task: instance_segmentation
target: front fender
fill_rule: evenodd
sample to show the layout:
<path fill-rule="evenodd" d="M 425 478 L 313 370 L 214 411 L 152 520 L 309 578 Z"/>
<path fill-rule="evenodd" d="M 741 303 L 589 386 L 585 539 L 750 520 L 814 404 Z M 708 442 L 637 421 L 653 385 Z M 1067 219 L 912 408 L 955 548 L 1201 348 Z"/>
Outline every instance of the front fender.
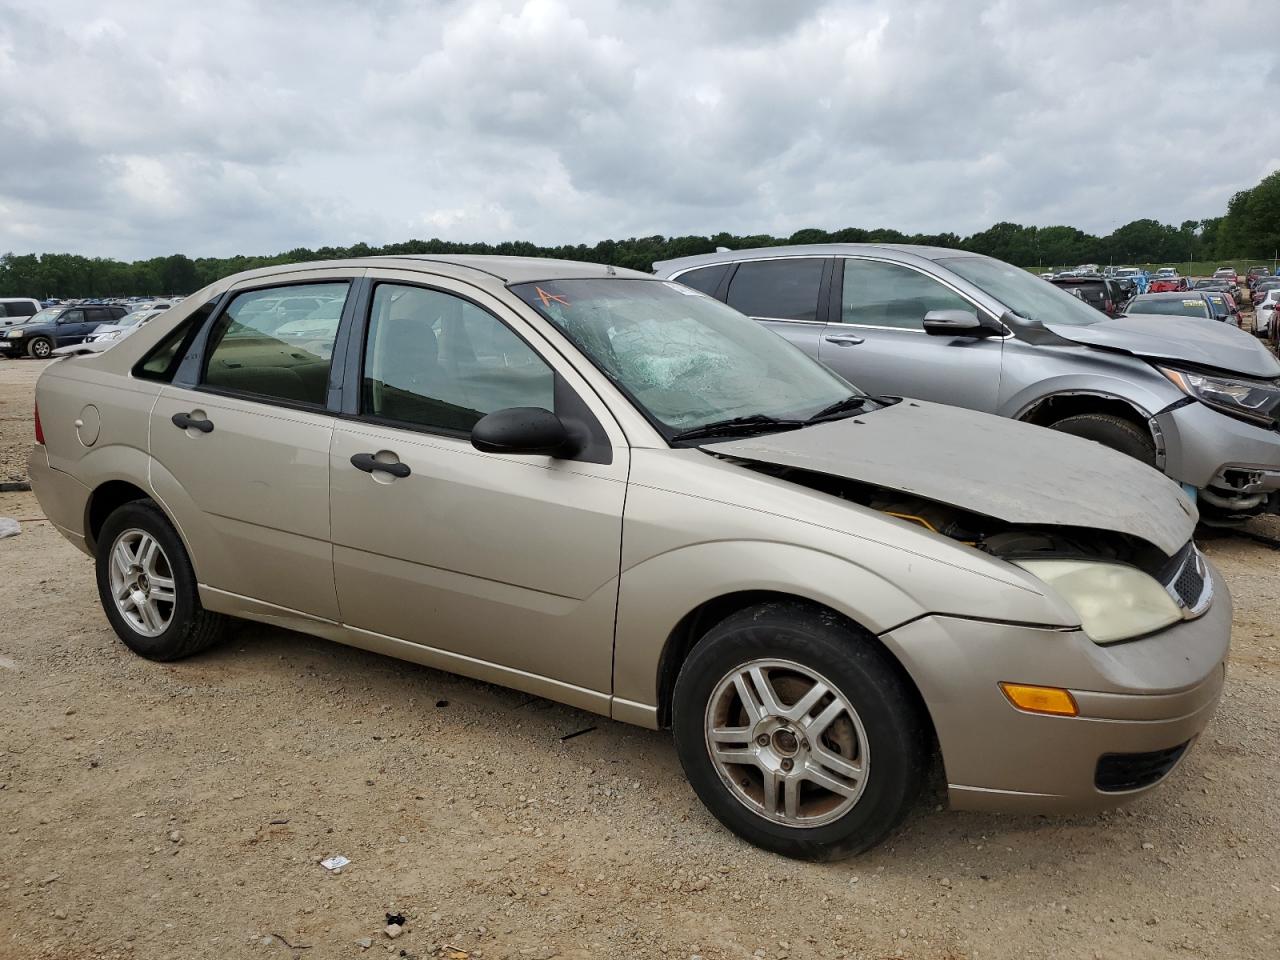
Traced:
<path fill-rule="evenodd" d="M 1031 382 L 1002 400 L 998 415 L 1020 420 L 1026 418 L 1039 404 L 1050 397 L 1079 395 L 1092 396 L 1119 401 L 1127 404 L 1147 420 L 1184 397 L 1171 383 L 1145 383 L 1146 377 L 1129 379 L 1109 374 L 1065 374 Z M 1156 378 L 1154 371 L 1148 371 Z"/>
<path fill-rule="evenodd" d="M 888 548 L 867 551 L 884 562 L 885 576 L 843 557 L 808 547 L 773 541 L 732 540 L 697 543 L 656 555 L 627 569 L 621 575 L 615 639 L 614 680 L 615 714 L 641 723 L 656 724 L 661 660 L 666 644 L 685 615 L 712 600 L 740 592 L 763 591 L 802 598 L 829 607 L 877 635 L 935 610 L 929 610 L 897 583 L 932 587 L 939 607 L 950 608 L 963 597 L 994 619 L 1042 622 L 1071 617 L 1029 586 L 1001 583 L 979 573 Z"/>

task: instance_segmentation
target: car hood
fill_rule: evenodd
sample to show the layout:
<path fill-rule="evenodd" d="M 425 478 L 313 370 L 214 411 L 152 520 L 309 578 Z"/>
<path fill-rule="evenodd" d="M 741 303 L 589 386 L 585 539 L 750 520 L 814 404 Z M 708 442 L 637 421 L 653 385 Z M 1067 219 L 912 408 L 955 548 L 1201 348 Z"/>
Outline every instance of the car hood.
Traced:
<path fill-rule="evenodd" d="M 1062 338 L 1091 347 L 1127 353 L 1146 358 L 1195 364 L 1260 378 L 1280 378 L 1280 361 L 1253 336 L 1227 323 L 1194 318 L 1163 315 L 1122 316 L 1087 325 L 1045 324 L 1046 328 Z"/>
<path fill-rule="evenodd" d="M 1198 515 L 1177 484 L 1146 464 L 1087 440 L 997 416 L 916 400 L 906 400 L 873 412 L 792 431 L 703 445 L 706 452 L 766 464 L 784 466 L 840 477 L 932 500 L 1015 524 L 1076 527 L 1114 531 L 1145 540 L 1171 557 L 1191 539 Z"/>

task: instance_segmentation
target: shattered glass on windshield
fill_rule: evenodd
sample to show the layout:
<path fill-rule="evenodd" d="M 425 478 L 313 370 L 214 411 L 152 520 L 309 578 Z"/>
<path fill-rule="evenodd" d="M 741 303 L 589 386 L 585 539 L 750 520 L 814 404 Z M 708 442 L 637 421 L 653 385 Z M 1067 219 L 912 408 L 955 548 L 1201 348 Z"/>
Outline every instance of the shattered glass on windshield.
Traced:
<path fill-rule="evenodd" d="M 522 285 L 512 288 L 567 335 L 602 370 L 659 421 L 676 431 L 729 417 L 763 414 L 780 417 L 805 417 L 850 394 L 851 387 L 777 335 L 715 300 L 672 282 L 619 279 L 571 280 Z"/>

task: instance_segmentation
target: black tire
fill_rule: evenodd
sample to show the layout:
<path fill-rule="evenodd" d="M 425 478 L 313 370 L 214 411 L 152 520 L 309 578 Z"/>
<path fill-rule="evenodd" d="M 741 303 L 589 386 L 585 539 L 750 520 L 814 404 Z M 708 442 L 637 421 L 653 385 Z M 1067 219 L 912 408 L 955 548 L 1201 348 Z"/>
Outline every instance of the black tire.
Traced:
<path fill-rule="evenodd" d="M 1147 432 L 1130 421 L 1112 414 L 1090 413 L 1068 417 L 1051 425 L 1051 429 L 1098 442 L 1103 445 L 1154 467 L 1156 458 L 1155 444 Z"/>
<path fill-rule="evenodd" d="M 171 661 L 190 656 L 211 646 L 221 638 L 227 623 L 226 616 L 206 611 L 200 603 L 195 575 L 184 545 L 165 515 L 151 500 L 139 500 L 126 503 L 114 511 L 104 523 L 97 540 L 96 561 L 97 584 L 101 603 L 108 620 L 123 643 L 136 653 L 150 660 Z M 128 530 L 140 530 L 154 538 L 163 552 L 174 583 L 172 613 L 167 627 L 155 637 L 137 631 L 119 610 L 112 595 L 110 576 L 111 553 L 118 537 Z"/>
<path fill-rule="evenodd" d="M 53 346 L 52 342 L 48 337 L 34 337 L 27 345 L 27 350 L 30 357 L 38 359 L 47 359 L 52 353 Z"/>
<path fill-rule="evenodd" d="M 673 731 L 678 754 L 689 782 L 708 809 L 724 825 L 750 843 L 788 857 L 817 861 L 847 858 L 877 845 L 898 826 L 921 794 L 931 757 L 929 730 L 917 693 L 901 669 L 870 635 L 837 618 L 799 602 L 772 602 L 742 611 L 717 624 L 699 642 L 681 668 L 673 695 Z M 721 680 L 733 670 L 756 659 L 788 660 L 804 666 L 826 678 L 855 709 L 866 734 L 869 764 L 865 788 L 852 807 L 836 820 L 817 826 L 790 826 L 770 820 L 738 799 L 722 779 L 708 749 L 705 722 L 708 704 Z"/>

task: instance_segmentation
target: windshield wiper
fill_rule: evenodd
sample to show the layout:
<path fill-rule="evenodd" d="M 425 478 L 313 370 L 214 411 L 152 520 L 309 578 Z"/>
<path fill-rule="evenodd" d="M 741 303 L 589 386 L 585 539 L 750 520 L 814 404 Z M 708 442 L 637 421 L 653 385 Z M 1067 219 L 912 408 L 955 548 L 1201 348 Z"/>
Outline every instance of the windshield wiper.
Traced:
<path fill-rule="evenodd" d="M 810 417 L 806 422 L 811 423 L 819 422 L 845 412 L 862 409 L 866 404 L 869 398 L 863 395 L 850 395 L 825 407 Z"/>
<path fill-rule="evenodd" d="M 803 420 L 778 418 L 762 413 L 758 413 L 711 422 L 676 433 L 671 439 L 675 441 L 702 439 L 723 436 L 746 435 L 774 430 L 795 429 L 807 425 L 809 421 Z"/>

